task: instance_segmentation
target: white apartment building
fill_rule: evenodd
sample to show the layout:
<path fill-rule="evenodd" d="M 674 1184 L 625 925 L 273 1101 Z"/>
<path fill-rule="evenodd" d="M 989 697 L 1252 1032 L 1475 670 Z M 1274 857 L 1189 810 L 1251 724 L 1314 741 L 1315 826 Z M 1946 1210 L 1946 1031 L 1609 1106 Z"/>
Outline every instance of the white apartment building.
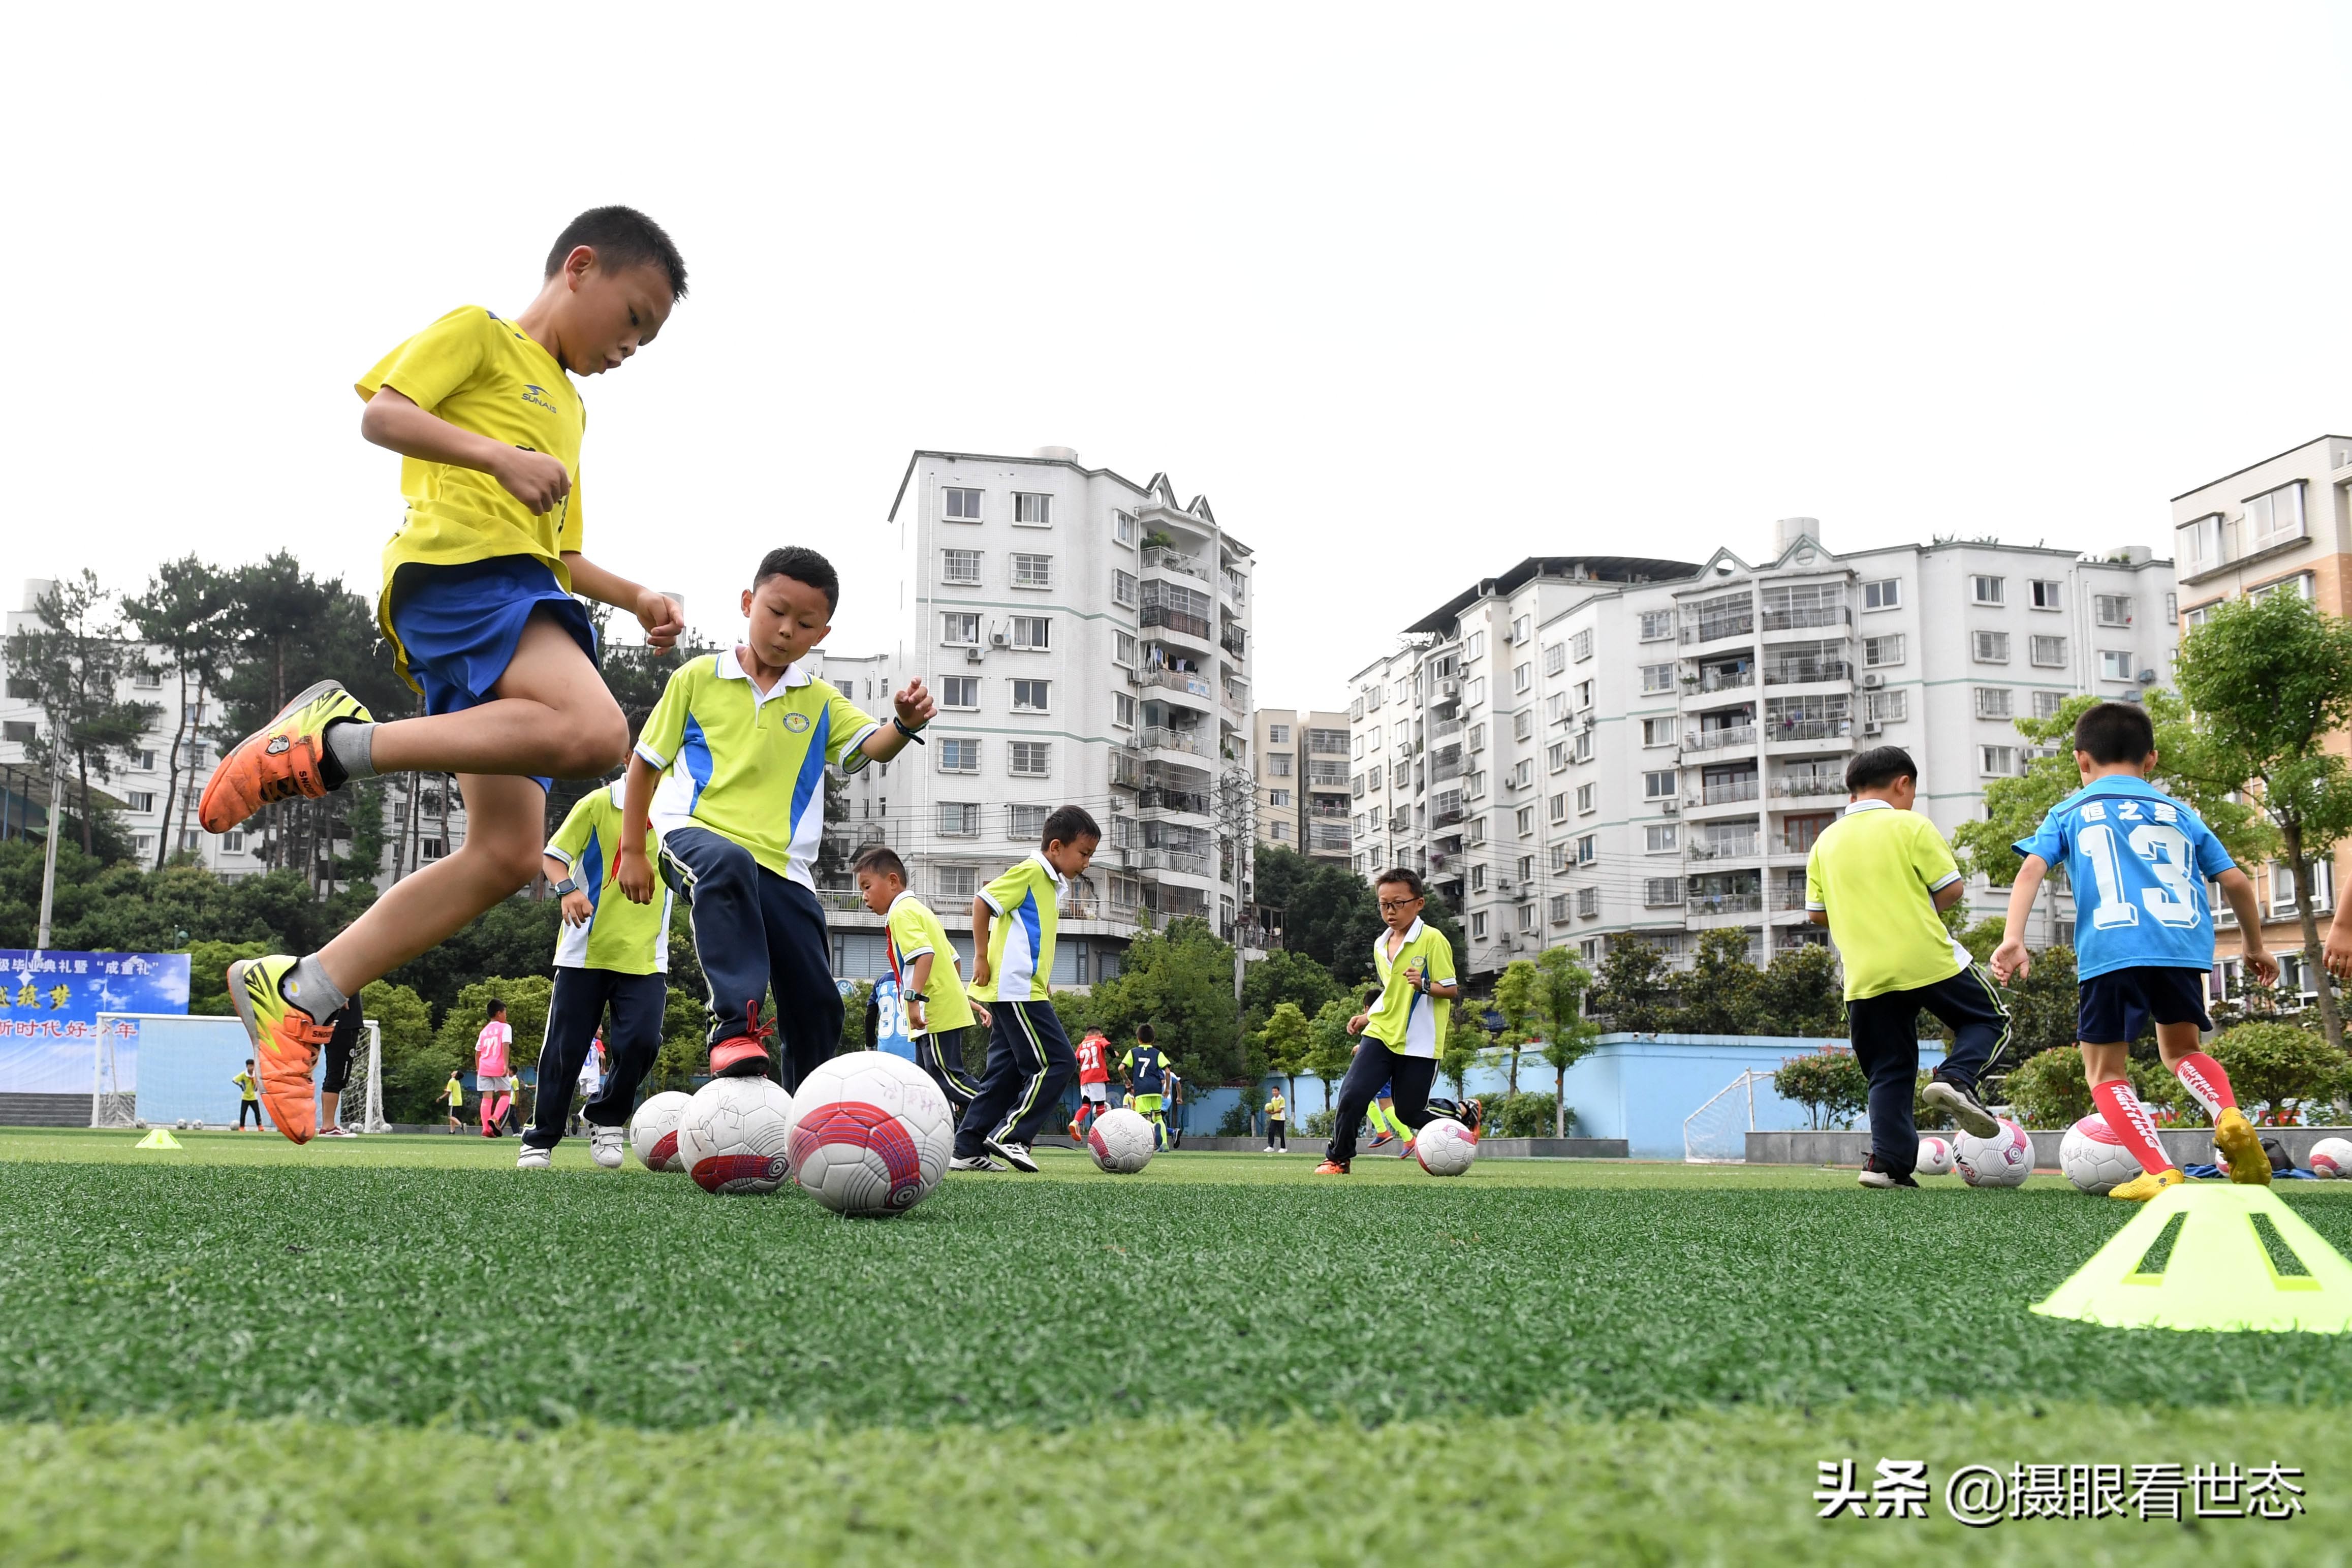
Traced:
<path fill-rule="evenodd" d="M 1255 823 L 1256 842 L 1297 850 L 1317 858 L 1345 860 L 1350 853 L 1350 731 L 1346 712 L 1260 709 L 1253 713 L 1253 760 L 1256 790 Z"/>
<path fill-rule="evenodd" d="M 1921 766 L 1921 806 L 1945 833 L 1980 811 L 1987 782 L 2021 772 L 2027 759 L 2013 719 L 2048 713 L 2074 691 L 2130 700 L 2169 674 L 2176 606 L 2171 565 L 2137 548 L 2087 558 L 2066 551 L 1960 540 L 1834 554 L 1809 518 L 1782 521 L 1773 559 L 1753 565 L 1726 549 L 1701 565 L 1597 560 L 1529 563 L 1465 593 L 1406 630 L 1408 645 L 1356 678 L 1358 868 L 1395 862 L 1420 868 L 1463 910 L 1471 973 L 1494 973 L 1517 956 L 1570 942 L 1594 965 L 1612 939 L 1638 934 L 1685 963 L 1706 929 L 1742 928 L 1759 963 L 1780 947 L 1823 939 L 1804 915 L 1803 867 L 1814 837 L 1844 809 L 1843 766 L 1858 748 L 1902 744 Z M 2071 937 L 2071 903 L 2057 895 L 2038 908 L 2031 942 Z M 1996 913 L 2002 900 L 1979 883 L 1969 901 L 1974 914 Z"/>
<path fill-rule="evenodd" d="M 1037 847 L 1046 814 L 1066 802 L 1086 806 L 1105 830 L 1092 870 L 1066 902 L 1054 984 L 1079 987 L 1113 974 L 1130 938 L 1175 916 L 1203 916 L 1225 936 L 1256 945 L 1249 897 L 1251 550 L 1221 528 L 1205 497 L 1181 502 L 1164 473 L 1141 485 L 1050 447 L 1023 458 L 916 450 L 889 511 L 898 559 L 899 632 L 871 666 L 878 713 L 897 684 L 920 674 L 940 705 L 923 746 L 848 777 L 839 843 L 888 842 L 908 863 L 915 889 L 967 945 L 972 895 L 1008 864 Z M 880 924 L 844 886 L 826 889 L 839 974 L 866 978 L 884 971 Z M 827 660 L 828 678 L 839 679 L 851 661 Z"/>

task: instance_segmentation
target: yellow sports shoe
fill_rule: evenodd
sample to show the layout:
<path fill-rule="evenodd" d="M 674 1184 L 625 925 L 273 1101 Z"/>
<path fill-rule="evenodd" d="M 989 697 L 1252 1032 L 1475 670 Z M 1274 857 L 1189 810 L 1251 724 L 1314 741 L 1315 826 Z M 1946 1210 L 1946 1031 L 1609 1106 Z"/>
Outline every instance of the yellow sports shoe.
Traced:
<path fill-rule="evenodd" d="M 233 963 L 226 970 L 227 994 L 255 1047 L 262 1101 L 275 1127 L 297 1145 L 309 1142 L 316 1134 L 316 1095 L 313 1075 L 319 1053 L 333 1031 L 283 998 L 279 983 L 299 960 L 289 955 L 274 955 Z"/>
<path fill-rule="evenodd" d="M 2273 1172 L 2267 1152 L 2263 1149 L 2258 1133 L 2238 1108 L 2225 1109 L 2217 1119 L 2213 1142 L 2224 1157 L 2231 1182 L 2242 1184 L 2270 1184 Z"/>
<path fill-rule="evenodd" d="M 2178 1168 L 2168 1168 L 2158 1173 L 2143 1173 L 2131 1180 L 2112 1189 L 2108 1194 L 2112 1199 L 2133 1202 L 2147 1202 L 2169 1187 L 2185 1184 L 2187 1178 Z"/>
<path fill-rule="evenodd" d="M 222 757 L 200 796 L 199 816 L 206 831 L 221 835 L 245 822 L 264 805 L 284 798 L 324 796 L 333 788 L 326 749 L 326 731 L 331 724 L 345 721 L 373 722 L 370 711 L 336 681 L 321 681 L 299 694 L 268 724 L 247 737 Z M 340 768 L 331 770 L 334 781 L 341 778 Z"/>

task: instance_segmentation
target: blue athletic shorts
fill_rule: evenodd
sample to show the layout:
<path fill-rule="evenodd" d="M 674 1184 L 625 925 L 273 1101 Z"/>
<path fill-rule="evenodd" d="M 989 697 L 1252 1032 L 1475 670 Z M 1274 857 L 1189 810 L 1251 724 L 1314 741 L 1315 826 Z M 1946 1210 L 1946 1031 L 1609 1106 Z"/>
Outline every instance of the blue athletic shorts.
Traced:
<path fill-rule="evenodd" d="M 531 557 L 498 557 L 455 566 L 404 564 L 394 580 L 391 621 L 405 651 L 409 676 L 422 689 L 428 715 L 461 711 L 491 700 L 494 688 L 511 662 L 525 625 L 538 606 L 545 605 L 593 663 L 597 660 L 595 633 L 583 607 L 563 590 L 551 567 Z M 543 790 L 551 779 L 538 777 Z"/>
<path fill-rule="evenodd" d="M 2113 970 L 2079 982 L 2078 1040 L 2090 1044 L 2126 1043 L 2137 1038 L 2151 1022 L 2162 1025 L 2194 1022 L 2202 1031 L 2214 1027 L 2205 1007 L 2209 972 L 2202 969 L 2146 965 Z"/>

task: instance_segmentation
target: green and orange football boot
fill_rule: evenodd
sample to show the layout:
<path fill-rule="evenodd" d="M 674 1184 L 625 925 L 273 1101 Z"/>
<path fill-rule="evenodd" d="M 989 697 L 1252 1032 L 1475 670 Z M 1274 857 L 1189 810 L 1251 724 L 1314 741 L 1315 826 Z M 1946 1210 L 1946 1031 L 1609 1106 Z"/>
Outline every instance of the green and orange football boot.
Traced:
<path fill-rule="evenodd" d="M 341 769 L 328 755 L 325 734 L 331 724 L 343 721 L 373 722 L 371 712 L 336 681 L 327 679 L 301 692 L 267 725 L 249 735 L 222 757 L 202 793 L 199 816 L 206 831 L 222 835 L 243 823 L 268 804 L 295 797 L 318 798 L 342 785 Z"/>
<path fill-rule="evenodd" d="M 277 1130 L 298 1145 L 310 1141 L 317 1131 L 314 1069 L 320 1050 L 332 1036 L 332 1030 L 283 996 L 279 983 L 299 960 L 289 955 L 274 955 L 232 963 L 226 970 L 227 991 L 237 1016 L 244 1023 L 255 1050 L 262 1102 Z"/>

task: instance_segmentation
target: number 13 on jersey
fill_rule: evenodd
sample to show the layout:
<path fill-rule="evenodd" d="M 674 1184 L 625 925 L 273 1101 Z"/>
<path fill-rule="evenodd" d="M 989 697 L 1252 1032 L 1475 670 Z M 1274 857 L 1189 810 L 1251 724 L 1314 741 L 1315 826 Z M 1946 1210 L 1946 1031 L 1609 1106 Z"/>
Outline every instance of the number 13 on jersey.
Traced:
<path fill-rule="evenodd" d="M 2189 837 L 2169 821 L 2160 820 L 2121 828 L 2105 822 L 2087 823 L 2077 834 L 2077 845 L 2093 870 L 2097 898 L 2090 917 L 2095 929 L 2108 930 L 2139 924 L 2143 908 L 2160 924 L 2179 929 L 2199 926 L 2206 916 L 2193 879 L 2196 875 Z M 2159 805 L 2156 812 L 2169 818 L 2170 808 Z"/>

